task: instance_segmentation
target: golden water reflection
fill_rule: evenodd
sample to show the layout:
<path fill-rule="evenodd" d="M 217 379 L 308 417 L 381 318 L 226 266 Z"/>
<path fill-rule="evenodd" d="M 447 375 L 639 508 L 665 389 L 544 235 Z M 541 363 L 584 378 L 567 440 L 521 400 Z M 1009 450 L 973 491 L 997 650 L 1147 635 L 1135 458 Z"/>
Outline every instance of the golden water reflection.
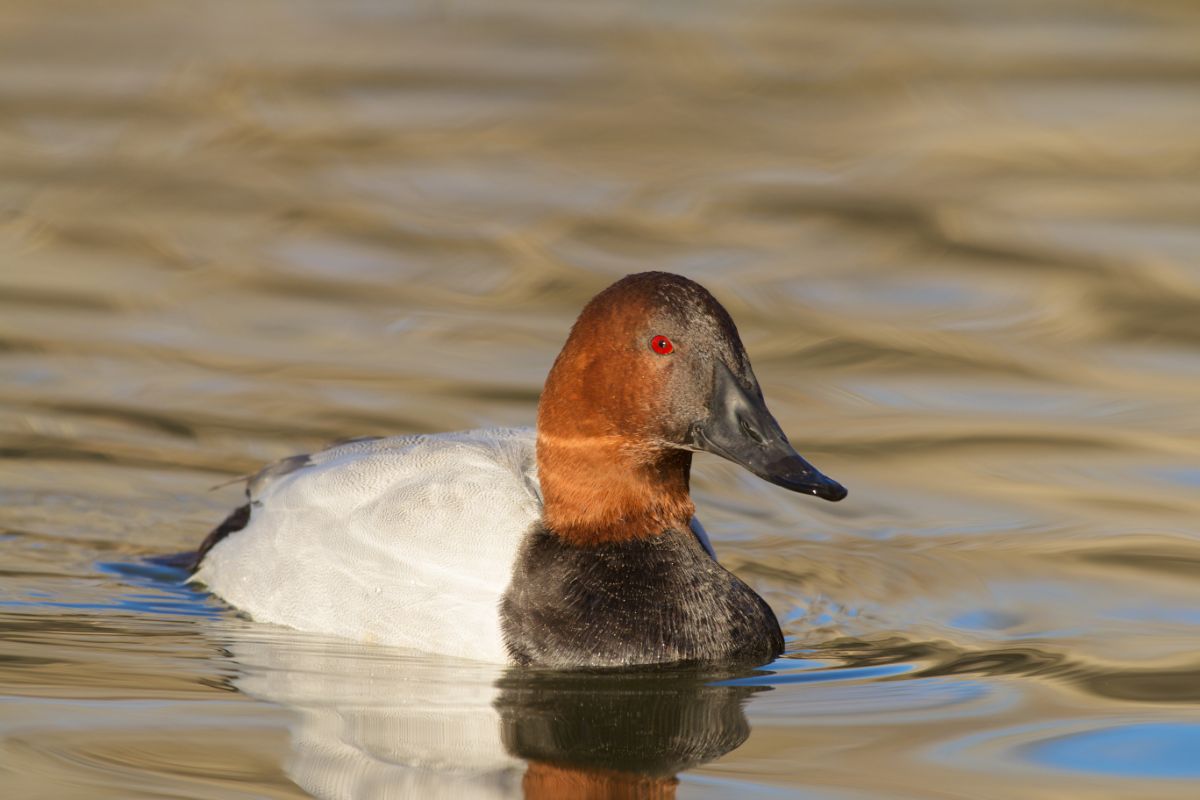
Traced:
<path fill-rule="evenodd" d="M 16 797 L 228 797 L 500 795 L 576 792 L 707 798 L 791 792 L 823 797 L 1192 797 L 1200 753 L 1198 701 L 1200 408 L 1200 12 L 1180 0 L 1008 2 L 938 0 L 652 4 L 212 2 L 8 2 L 0 24 L 0 773 Z M 618 275 L 650 268 L 680 271 L 709 286 L 736 318 L 773 411 L 801 450 L 853 490 L 835 507 L 786 494 L 716 459 L 696 459 L 695 498 L 721 558 L 769 598 L 789 634 L 789 655 L 755 674 L 563 684 L 265 629 L 175 582 L 145 557 L 192 548 L 237 496 L 209 486 L 340 437 L 531 423 L 541 382 L 579 306 Z"/>

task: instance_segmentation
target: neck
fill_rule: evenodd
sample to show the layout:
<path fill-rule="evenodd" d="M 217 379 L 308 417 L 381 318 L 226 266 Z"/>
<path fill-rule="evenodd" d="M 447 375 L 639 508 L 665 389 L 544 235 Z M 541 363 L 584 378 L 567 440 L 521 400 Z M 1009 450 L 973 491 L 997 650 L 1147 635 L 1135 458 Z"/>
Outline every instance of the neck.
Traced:
<path fill-rule="evenodd" d="M 539 430 L 537 442 L 538 468 L 544 502 L 543 522 L 546 528 L 566 541 L 582 546 L 649 538 L 671 529 L 685 529 L 695 511 L 689 493 L 690 452 L 638 444 L 618 436 L 558 436 Z"/>

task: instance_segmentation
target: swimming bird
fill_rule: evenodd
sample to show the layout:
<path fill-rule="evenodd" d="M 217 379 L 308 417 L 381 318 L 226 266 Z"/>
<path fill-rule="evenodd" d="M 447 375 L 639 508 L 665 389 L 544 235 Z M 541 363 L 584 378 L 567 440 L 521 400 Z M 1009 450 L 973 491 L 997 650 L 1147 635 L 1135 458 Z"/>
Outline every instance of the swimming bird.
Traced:
<path fill-rule="evenodd" d="M 536 429 L 494 429 L 356 440 L 271 464 L 247 481 L 247 501 L 211 532 L 198 550 L 192 579 L 259 621 L 477 660 L 565 668 L 677 663 L 765 663 L 783 652 L 783 638 L 775 615 L 762 597 L 718 563 L 690 498 L 689 479 L 693 452 L 712 452 L 783 488 L 838 502 L 847 491 L 798 455 L 769 411 L 731 316 L 708 291 L 688 278 L 660 271 L 628 275 L 601 292 L 584 307 L 548 375 L 538 406 Z"/>

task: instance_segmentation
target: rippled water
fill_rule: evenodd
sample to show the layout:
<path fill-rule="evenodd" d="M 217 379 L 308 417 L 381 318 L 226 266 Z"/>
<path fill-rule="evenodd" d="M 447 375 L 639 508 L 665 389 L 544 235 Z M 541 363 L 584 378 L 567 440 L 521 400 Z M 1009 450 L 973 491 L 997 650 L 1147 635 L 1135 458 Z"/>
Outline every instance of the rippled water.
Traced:
<path fill-rule="evenodd" d="M 1195 797 L 1200 765 L 1200 9 L 1185 0 L 656 3 L 92 2 L 7 2 L 0 26 L 0 772 L 6 797 L 561 797 L 565 796 L 890 798 Z M 531 423 L 541 381 L 582 302 L 619 275 L 651 267 L 682 272 L 708 285 L 737 319 L 771 406 L 802 451 L 852 490 L 838 506 L 786 493 L 711 457 L 696 460 L 696 500 L 722 560 L 769 597 L 790 636 L 786 657 L 748 674 L 528 675 L 314 637 L 248 622 L 148 558 L 193 547 L 239 496 L 236 486 L 207 490 L 265 462 L 347 436 Z"/>

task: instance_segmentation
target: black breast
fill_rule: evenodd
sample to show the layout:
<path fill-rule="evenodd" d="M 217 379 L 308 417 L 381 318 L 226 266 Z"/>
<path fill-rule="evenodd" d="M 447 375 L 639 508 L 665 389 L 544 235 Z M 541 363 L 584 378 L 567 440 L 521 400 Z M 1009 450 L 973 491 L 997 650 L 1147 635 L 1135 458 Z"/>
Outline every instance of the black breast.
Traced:
<path fill-rule="evenodd" d="M 690 531 L 671 530 L 649 538 L 580 548 L 539 527 L 526 538 L 501 607 L 501 620 L 508 651 L 517 664 L 561 667 L 608 666 L 681 662 L 765 663 L 781 653 L 784 644 L 778 622 L 768 605 L 752 589 L 706 554 Z"/>

